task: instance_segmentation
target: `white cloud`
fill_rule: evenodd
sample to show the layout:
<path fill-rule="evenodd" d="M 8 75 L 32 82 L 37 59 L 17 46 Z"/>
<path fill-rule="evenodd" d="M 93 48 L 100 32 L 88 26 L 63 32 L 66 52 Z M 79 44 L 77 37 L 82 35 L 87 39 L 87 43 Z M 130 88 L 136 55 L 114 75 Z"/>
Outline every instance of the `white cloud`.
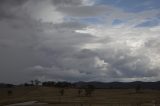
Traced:
<path fill-rule="evenodd" d="M 160 27 L 148 28 L 135 28 L 124 26 L 118 28 L 112 27 L 100 26 L 102 27 L 91 26 L 93 27 L 88 27 L 86 28 L 87 29 L 75 31 L 78 33 L 87 33 L 97 37 L 95 41 L 89 43 L 82 46 L 82 48 L 85 48 L 90 49 L 97 52 L 102 51 L 104 51 L 100 54 L 104 59 L 105 57 L 105 62 L 109 62 L 108 63 L 113 66 L 109 69 L 113 71 L 114 71 L 114 68 L 115 68 L 120 71 L 115 71 L 117 73 L 117 77 L 122 75 L 124 78 L 127 73 L 126 77 L 129 76 L 132 77 L 129 75 L 131 72 L 133 78 L 139 80 L 144 80 L 143 77 L 153 77 L 152 74 L 157 75 L 159 69 L 160 69 L 159 65 L 160 63 L 159 59 L 160 57 L 159 52 L 156 51 L 159 50 L 159 46 L 156 44 L 159 44 L 159 30 L 154 30 L 152 29 L 157 29 Z M 112 63 L 112 61 L 118 61 L 120 62 L 121 66 L 117 67 L 115 63 Z M 150 44 L 154 45 L 153 47 L 149 46 Z M 152 41 L 156 42 L 154 44 Z M 153 43 L 147 44 L 150 42 L 151 42 Z M 127 60 L 129 62 L 124 62 Z M 128 68 L 128 72 L 126 72 L 127 70 Z M 138 77 L 142 77 L 142 79 L 140 78 Z M 129 81 L 129 77 L 127 80 Z M 120 60 L 117 59 L 119 58 Z M 110 59 L 112 60 L 111 62 Z"/>
<path fill-rule="evenodd" d="M 95 1 L 93 0 L 82 0 L 82 4 L 86 6 L 93 6 L 95 3 Z"/>

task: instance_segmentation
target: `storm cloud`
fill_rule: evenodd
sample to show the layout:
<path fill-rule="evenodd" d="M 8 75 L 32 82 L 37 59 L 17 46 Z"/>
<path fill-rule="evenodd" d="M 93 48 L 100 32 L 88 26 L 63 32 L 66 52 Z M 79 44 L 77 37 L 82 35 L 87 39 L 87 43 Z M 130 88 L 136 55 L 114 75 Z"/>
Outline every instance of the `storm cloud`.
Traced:
<path fill-rule="evenodd" d="M 160 60 L 159 49 L 160 39 L 159 34 L 160 30 L 159 23 L 159 8 L 133 12 L 126 11 L 121 7 L 108 4 L 101 4 L 96 1 L 86 0 L 32 0 L 1 0 L 0 7 L 0 82 L 15 83 L 21 83 L 36 79 L 43 81 L 49 80 L 60 81 L 106 81 L 104 82 L 113 81 L 157 81 L 160 77 Z M 157 24 L 150 26 L 138 26 L 138 25 L 150 20 L 156 20 Z M 120 23 L 112 24 L 116 20 L 120 20 Z"/>

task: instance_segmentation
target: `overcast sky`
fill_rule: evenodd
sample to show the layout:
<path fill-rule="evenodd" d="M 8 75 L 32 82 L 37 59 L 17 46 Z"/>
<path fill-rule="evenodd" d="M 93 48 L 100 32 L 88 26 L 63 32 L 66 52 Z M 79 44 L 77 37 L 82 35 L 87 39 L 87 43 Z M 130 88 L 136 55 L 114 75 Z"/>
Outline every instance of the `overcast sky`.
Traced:
<path fill-rule="evenodd" d="M 21 83 L 36 79 L 43 81 L 51 81 L 49 80 L 58 81 L 101 81 L 105 82 L 116 81 L 155 81 L 160 80 L 160 0 L 0 0 L 0 82 L 13 83 Z"/>

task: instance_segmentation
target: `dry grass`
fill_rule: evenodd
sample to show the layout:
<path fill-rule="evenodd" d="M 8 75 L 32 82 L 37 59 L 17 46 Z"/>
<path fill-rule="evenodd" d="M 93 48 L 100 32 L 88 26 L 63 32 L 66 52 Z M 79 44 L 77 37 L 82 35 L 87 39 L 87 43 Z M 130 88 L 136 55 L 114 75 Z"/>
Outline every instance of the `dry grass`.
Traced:
<path fill-rule="evenodd" d="M 137 106 L 139 104 L 152 103 L 154 99 L 158 103 L 160 103 L 160 91 L 152 90 L 143 90 L 143 91 L 139 93 L 135 93 L 135 90 L 131 89 L 126 90 L 124 89 L 96 89 L 91 97 L 85 97 L 84 94 L 82 96 L 78 96 L 78 90 L 76 89 L 66 88 L 65 91 L 64 96 L 60 96 L 58 88 L 46 87 L 18 87 L 16 88 L 12 88 L 13 93 L 12 95 L 8 95 L 7 92 L 9 89 L 3 88 L 0 89 L 0 106 L 4 106 L 2 105 L 7 104 L 22 102 L 27 101 L 37 101 L 51 104 L 46 106 L 91 106 L 89 105 L 96 106 L 106 106 L 104 105 L 111 106 L 129 106 L 133 105 Z"/>

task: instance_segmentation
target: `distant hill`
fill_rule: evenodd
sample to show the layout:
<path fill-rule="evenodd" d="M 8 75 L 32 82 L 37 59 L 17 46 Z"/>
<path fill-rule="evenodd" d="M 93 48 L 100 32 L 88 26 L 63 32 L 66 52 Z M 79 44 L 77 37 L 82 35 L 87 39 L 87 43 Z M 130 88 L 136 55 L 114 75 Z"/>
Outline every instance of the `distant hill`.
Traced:
<path fill-rule="evenodd" d="M 49 85 L 50 83 L 52 88 L 52 86 L 59 87 L 70 87 L 83 88 L 89 86 L 87 85 L 91 85 L 95 87 L 95 88 L 102 89 L 131 89 L 135 88 L 134 89 L 138 86 L 142 89 L 155 89 L 160 90 L 160 81 L 154 82 L 143 82 L 139 81 L 131 82 L 98 82 L 94 81 L 92 82 L 74 82 L 76 83 L 65 82 L 49 83 Z M 0 88 L 13 87 L 17 85 L 10 84 L 0 83 Z M 42 84 L 42 86 L 45 86 L 45 84 Z M 18 84 L 17 86 L 19 86 Z M 34 86 L 33 84 L 32 86 Z"/>
<path fill-rule="evenodd" d="M 143 82 L 138 81 L 134 82 L 111 82 L 107 83 L 103 82 L 76 82 L 75 85 L 77 87 L 84 87 L 88 85 L 92 85 L 96 88 L 102 89 L 100 88 L 113 89 L 127 89 L 136 88 L 134 87 L 139 86 L 143 89 L 160 89 L 160 81 L 156 82 Z"/>

